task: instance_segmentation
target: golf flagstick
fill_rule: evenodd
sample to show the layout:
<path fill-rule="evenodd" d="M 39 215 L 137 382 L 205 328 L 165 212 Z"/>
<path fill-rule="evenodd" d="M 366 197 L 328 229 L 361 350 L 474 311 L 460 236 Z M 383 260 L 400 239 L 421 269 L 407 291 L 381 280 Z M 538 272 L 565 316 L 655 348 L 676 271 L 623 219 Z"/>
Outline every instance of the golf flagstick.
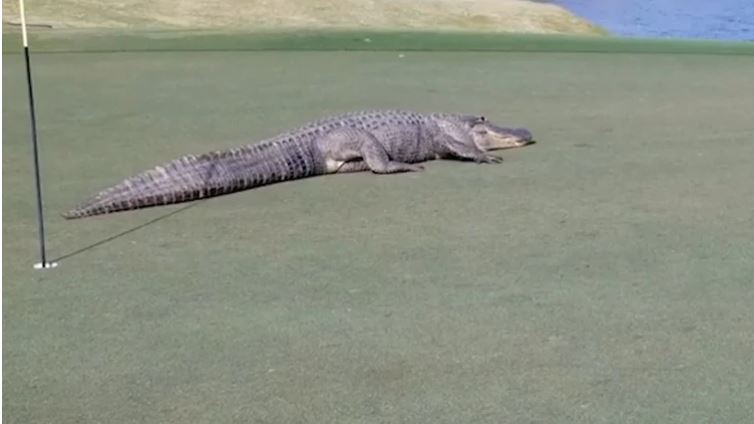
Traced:
<path fill-rule="evenodd" d="M 39 239 L 39 244 L 41 261 L 33 266 L 36 269 L 44 269 L 57 267 L 57 263 L 53 262 L 47 262 L 45 242 L 45 237 L 42 200 L 39 164 L 36 122 L 34 99 L 33 94 L 32 81 L 27 34 L 25 17 L 24 0 L 19 0 L 20 12 L 22 28 L 22 36 L 25 59 L 28 90 L 31 121 L 33 152 L 35 180 Z"/>

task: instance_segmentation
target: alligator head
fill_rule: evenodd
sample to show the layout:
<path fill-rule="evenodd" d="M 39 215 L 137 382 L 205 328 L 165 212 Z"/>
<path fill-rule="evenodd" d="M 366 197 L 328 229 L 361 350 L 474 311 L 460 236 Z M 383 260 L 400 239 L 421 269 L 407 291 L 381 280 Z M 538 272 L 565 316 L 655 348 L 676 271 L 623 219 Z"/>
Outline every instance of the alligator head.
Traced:
<path fill-rule="evenodd" d="M 498 126 L 487 120 L 484 116 L 479 116 L 467 121 L 467 125 L 469 125 L 471 135 L 476 145 L 484 151 L 506 149 L 521 147 L 535 143 L 531 132 L 525 128 L 511 128 Z"/>

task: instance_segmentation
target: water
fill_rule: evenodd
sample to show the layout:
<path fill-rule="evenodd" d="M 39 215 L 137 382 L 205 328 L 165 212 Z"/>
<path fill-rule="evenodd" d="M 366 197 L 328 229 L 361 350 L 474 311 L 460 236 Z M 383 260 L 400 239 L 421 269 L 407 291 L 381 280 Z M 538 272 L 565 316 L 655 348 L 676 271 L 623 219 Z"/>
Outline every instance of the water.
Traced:
<path fill-rule="evenodd" d="M 754 0 L 554 0 L 554 2 L 606 29 L 615 35 L 631 37 L 676 38 L 722 40 L 754 41 Z"/>

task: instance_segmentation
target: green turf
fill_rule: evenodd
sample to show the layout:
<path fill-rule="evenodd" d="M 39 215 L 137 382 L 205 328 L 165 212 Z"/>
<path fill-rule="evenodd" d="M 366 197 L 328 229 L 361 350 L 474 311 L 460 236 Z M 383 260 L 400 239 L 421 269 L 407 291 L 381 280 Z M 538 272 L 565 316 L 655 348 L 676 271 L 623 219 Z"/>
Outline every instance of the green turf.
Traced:
<path fill-rule="evenodd" d="M 3 274 L 4 280 L 3 417 L 7 423 L 224 423 L 229 422 L 394 423 L 655 423 L 746 422 L 754 413 L 754 262 L 754 96 L 754 58 L 745 56 L 545 53 L 441 53 L 347 52 L 174 52 L 34 55 L 50 254 L 63 259 L 55 271 L 32 271 L 37 254 L 30 148 L 22 56 L 3 56 Z M 57 215 L 94 192 L 148 167 L 183 154 L 239 145 L 329 113 L 375 107 L 478 112 L 510 124 L 530 127 L 540 142 L 534 146 L 505 153 L 502 165 L 434 162 L 423 173 L 386 176 L 359 174 L 313 178 L 222 197 L 184 209 L 177 206 L 68 222 Z"/>
<path fill-rule="evenodd" d="M 442 32 L 420 31 L 391 32 L 363 30 L 278 32 L 264 31 L 253 33 L 201 30 L 59 30 L 53 31 L 36 29 L 30 33 L 30 44 L 34 52 L 103 52 L 136 51 L 249 51 L 269 50 L 328 51 L 334 50 L 361 51 L 423 51 L 568 52 L 732 54 L 741 55 L 754 55 L 754 43 L 655 39 L 632 39 L 595 36 L 475 33 L 471 32 Z M 21 52 L 20 35 L 17 30 L 4 33 L 3 52 Z"/>

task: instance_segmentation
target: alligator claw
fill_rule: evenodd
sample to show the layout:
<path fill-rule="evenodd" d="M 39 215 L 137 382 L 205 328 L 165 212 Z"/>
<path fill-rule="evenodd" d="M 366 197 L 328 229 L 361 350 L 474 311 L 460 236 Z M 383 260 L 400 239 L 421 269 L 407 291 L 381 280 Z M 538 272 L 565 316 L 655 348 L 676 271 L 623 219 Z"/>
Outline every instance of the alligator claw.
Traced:
<path fill-rule="evenodd" d="M 477 158 L 476 161 L 478 163 L 499 163 L 503 162 L 503 158 L 493 155 L 486 154 Z"/>

